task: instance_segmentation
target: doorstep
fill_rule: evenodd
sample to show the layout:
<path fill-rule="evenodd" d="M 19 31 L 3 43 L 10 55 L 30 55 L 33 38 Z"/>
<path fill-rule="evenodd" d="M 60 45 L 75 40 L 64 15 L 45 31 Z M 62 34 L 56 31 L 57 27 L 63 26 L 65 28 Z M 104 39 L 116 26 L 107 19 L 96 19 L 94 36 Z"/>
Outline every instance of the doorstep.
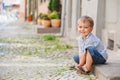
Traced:
<path fill-rule="evenodd" d="M 120 80 L 120 52 L 118 52 L 108 51 L 109 57 L 107 62 L 105 63 L 107 64 L 99 65 L 94 66 L 94 73 L 98 80 Z"/>

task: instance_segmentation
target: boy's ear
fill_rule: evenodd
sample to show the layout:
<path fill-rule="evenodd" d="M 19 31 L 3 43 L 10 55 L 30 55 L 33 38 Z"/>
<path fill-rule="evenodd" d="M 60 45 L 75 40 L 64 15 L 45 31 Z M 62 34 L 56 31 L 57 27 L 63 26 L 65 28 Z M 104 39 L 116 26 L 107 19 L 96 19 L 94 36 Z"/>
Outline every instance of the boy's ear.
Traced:
<path fill-rule="evenodd" d="M 91 27 L 91 32 L 93 29 L 93 27 Z"/>

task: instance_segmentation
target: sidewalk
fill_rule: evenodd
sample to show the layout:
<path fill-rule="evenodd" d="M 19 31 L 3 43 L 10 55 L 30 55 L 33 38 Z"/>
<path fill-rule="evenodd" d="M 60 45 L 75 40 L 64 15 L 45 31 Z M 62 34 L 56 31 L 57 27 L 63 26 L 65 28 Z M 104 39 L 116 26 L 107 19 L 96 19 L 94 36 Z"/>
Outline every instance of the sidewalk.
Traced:
<path fill-rule="evenodd" d="M 42 42 L 43 43 L 38 43 L 40 42 L 39 40 L 35 40 L 34 43 L 30 43 L 34 41 L 30 41 L 38 38 L 39 39 L 41 35 L 36 34 L 35 30 L 35 26 L 31 23 L 19 22 L 13 22 L 15 23 L 8 24 L 4 27 L 0 28 L 0 40 L 4 40 L 5 38 L 11 40 L 19 41 L 22 43 L 11 42 L 7 41 L 11 44 L 6 45 L 6 43 L 2 48 L 0 43 L 0 50 L 5 48 L 6 52 L 7 50 L 11 50 L 11 53 L 6 55 L 0 55 L 0 80 L 4 79 L 5 80 L 14 80 L 18 79 L 25 80 L 92 80 L 90 79 L 94 80 L 97 79 L 93 76 L 95 75 L 79 75 L 74 71 L 69 70 L 69 65 L 74 62 L 71 60 L 73 53 L 77 52 L 77 48 L 76 44 L 78 44 L 72 40 L 68 40 L 65 38 L 63 39 L 64 43 L 68 43 L 73 45 L 74 48 L 71 50 L 61 52 L 59 51 L 46 56 L 45 57 L 44 51 L 45 53 L 45 48 L 49 46 L 40 46 L 40 44 L 45 44 Z M 108 50 L 109 56 L 109 58 L 106 64 L 104 65 L 98 65 L 94 67 L 94 73 L 97 77 L 98 80 L 120 80 L 120 52 L 116 52 Z M 24 53 L 28 53 L 28 50 L 29 52 L 31 48 L 33 51 L 32 53 L 34 53 L 34 49 L 43 53 L 41 56 L 43 57 L 37 56 L 33 56 L 35 55 L 29 56 L 22 56 L 18 54 Z M 25 45 L 26 46 L 30 46 L 31 44 L 31 47 L 26 48 L 27 50 L 23 52 L 20 50 L 24 50 Z M 30 51 L 29 54 L 31 54 Z M 52 46 L 51 47 L 52 49 Z"/>
<path fill-rule="evenodd" d="M 5 26 L 1 29 L 0 30 L 0 53 L 1 51 L 3 52 L 1 56 L 0 54 L 0 80 L 95 80 L 95 76 L 93 74 L 89 75 L 80 75 L 76 73 L 77 72 L 73 70 L 69 70 L 69 66 L 73 63 L 72 56 L 74 52 L 75 54 L 76 48 L 76 47 L 72 49 L 68 50 L 59 50 L 56 49 L 56 51 L 50 50 L 56 46 L 54 44 L 53 46 L 53 41 L 51 42 L 46 42 L 41 40 L 41 35 L 36 34 L 35 30 L 34 29 L 34 25 L 28 23 L 20 22 L 14 22 L 16 23 L 12 23 Z M 57 41 L 57 43 L 55 42 L 58 46 L 58 48 L 62 49 L 61 48 L 59 44 Z M 62 42 L 63 48 L 66 43 L 67 42 Z M 49 51 L 51 52 L 48 52 Z"/>
<path fill-rule="evenodd" d="M 16 37 L 19 36 L 17 37 L 24 36 L 32 36 L 36 35 L 35 28 L 33 24 L 34 23 L 30 23 L 22 21 L 14 21 L 16 22 L 8 23 L 4 23 L 4 24 L 0 26 L 0 37 L 10 37 L 8 36 L 12 37 Z"/>

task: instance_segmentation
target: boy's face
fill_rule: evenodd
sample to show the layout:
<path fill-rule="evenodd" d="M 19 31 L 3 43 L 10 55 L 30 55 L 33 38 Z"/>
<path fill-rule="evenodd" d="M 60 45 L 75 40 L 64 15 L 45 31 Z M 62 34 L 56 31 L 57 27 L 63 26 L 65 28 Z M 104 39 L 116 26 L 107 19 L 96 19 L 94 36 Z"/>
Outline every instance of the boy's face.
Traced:
<path fill-rule="evenodd" d="M 79 34 L 83 37 L 81 38 L 86 38 L 89 33 L 92 32 L 93 28 L 94 27 L 91 27 L 89 22 L 88 21 L 84 22 L 83 21 L 79 21 L 78 26 L 78 30 Z"/>

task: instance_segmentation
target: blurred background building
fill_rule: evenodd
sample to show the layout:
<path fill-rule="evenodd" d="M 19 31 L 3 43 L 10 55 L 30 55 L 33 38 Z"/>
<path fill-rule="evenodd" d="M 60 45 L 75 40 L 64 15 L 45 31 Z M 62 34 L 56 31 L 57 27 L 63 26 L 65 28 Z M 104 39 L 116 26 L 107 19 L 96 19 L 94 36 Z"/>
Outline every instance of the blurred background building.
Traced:
<path fill-rule="evenodd" d="M 120 36 L 119 38 L 120 32 L 119 33 L 120 29 L 120 0 L 60 0 L 61 2 L 62 7 L 61 16 L 61 28 L 60 26 L 61 34 L 64 36 L 72 40 L 75 40 L 75 36 L 76 38 L 78 36 L 77 29 L 77 21 L 79 17 L 83 15 L 87 15 L 93 18 L 95 23 L 94 28 L 94 29 L 93 33 L 99 37 L 103 42 L 106 46 L 108 48 L 112 50 L 119 50 L 120 48 Z M 0 13 L 5 12 L 12 12 L 16 14 L 21 20 L 26 20 L 28 15 L 33 14 L 33 21 L 36 21 L 38 16 L 41 12 L 44 13 L 48 13 L 48 5 L 50 0 L 0 0 Z"/>

